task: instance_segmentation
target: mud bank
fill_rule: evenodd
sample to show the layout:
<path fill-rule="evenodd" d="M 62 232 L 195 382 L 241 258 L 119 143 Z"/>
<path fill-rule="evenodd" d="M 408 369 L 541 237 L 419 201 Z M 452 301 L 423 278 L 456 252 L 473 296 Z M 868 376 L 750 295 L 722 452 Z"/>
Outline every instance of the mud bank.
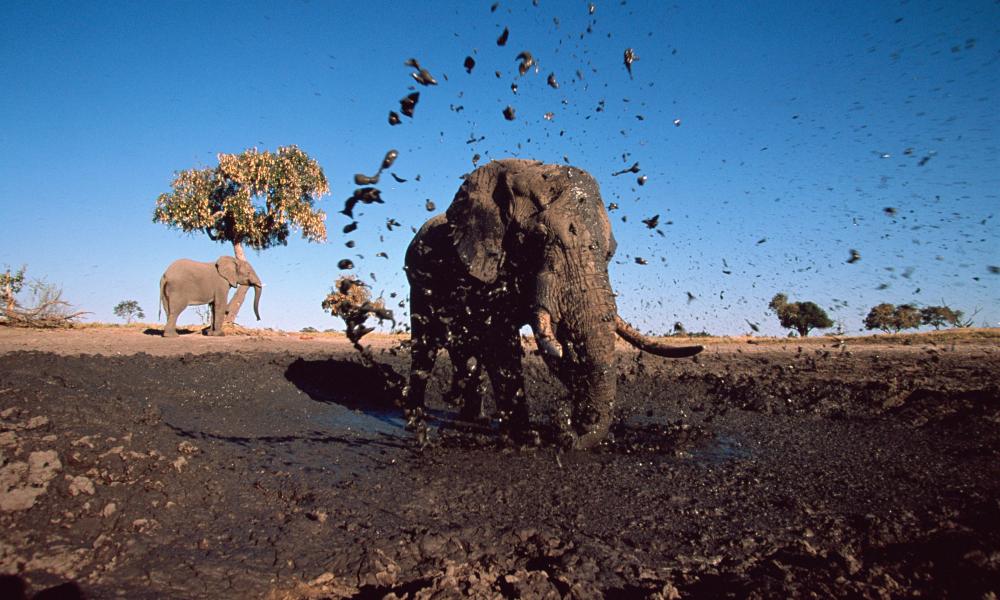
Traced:
<path fill-rule="evenodd" d="M 0 528 L 0 572 L 5 586 L 23 585 L 30 594 L 68 582 L 90 597 L 235 597 L 309 598 L 450 597 L 462 593 L 488 597 L 772 597 L 810 595 L 974 597 L 1000 592 L 1000 393 L 1000 353 L 988 343 L 848 347 L 832 344 L 710 348 L 696 360 L 670 361 L 631 352 L 619 353 L 619 422 L 611 442 L 593 453 L 565 452 L 551 445 L 528 449 L 505 447 L 491 431 L 456 427 L 453 408 L 435 403 L 435 444 L 420 450 L 406 431 L 384 374 L 359 365 L 346 346 L 200 354 L 96 356 L 16 351 L 0 355 Z M 534 420 L 543 427 L 557 411 L 562 390 L 534 356 L 526 365 Z M 378 357 L 398 373 L 405 373 L 409 356 L 402 350 Z M 429 394 L 439 399 L 450 373 L 441 358 Z"/>

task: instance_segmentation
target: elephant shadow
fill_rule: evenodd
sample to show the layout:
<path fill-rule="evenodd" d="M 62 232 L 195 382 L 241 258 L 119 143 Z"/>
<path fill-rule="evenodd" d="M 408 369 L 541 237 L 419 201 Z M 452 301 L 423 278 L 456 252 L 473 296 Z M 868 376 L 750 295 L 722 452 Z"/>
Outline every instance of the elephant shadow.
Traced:
<path fill-rule="evenodd" d="M 202 327 L 186 328 L 179 328 L 177 330 L 178 335 L 182 336 L 199 333 L 204 333 L 206 328 Z M 159 328 L 154 328 L 150 327 L 143 330 L 142 334 L 153 336 L 162 337 L 165 329 Z"/>
<path fill-rule="evenodd" d="M 401 411 L 402 395 L 405 379 L 388 365 L 378 364 L 370 366 L 349 360 L 326 359 L 322 360 L 308 360 L 298 358 L 288 366 L 285 372 L 285 378 L 312 399 L 319 402 L 334 403 L 351 410 L 382 414 Z"/>

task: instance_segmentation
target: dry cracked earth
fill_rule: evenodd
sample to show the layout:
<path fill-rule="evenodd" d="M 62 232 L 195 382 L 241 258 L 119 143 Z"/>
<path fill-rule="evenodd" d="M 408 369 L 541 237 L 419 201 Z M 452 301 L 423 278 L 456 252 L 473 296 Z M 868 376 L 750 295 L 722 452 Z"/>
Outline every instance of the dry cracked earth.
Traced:
<path fill-rule="evenodd" d="M 437 402 L 431 446 L 418 448 L 394 403 L 393 378 L 409 365 L 406 350 L 380 348 L 381 369 L 365 368 L 344 340 L 205 339 L 195 334 L 168 341 L 136 331 L 32 333 L 0 329 L 0 596 L 14 598 L 453 598 L 926 597 L 997 598 L 1000 582 L 1000 334 L 995 329 L 956 339 L 914 335 L 892 343 L 826 339 L 714 344 L 695 360 L 672 361 L 620 350 L 619 423 L 610 442 L 593 452 L 508 447 L 489 428 L 469 429 L 454 422 L 455 409 Z M 534 355 L 525 360 L 534 421 L 545 431 L 564 392 Z M 441 398 L 450 367 L 440 358 L 429 397 Z"/>

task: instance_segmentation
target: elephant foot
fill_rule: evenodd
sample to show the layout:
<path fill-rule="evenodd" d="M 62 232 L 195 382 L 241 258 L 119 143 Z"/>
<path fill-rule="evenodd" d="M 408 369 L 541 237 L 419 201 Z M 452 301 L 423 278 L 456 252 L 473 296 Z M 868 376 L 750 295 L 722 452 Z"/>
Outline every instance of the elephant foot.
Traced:
<path fill-rule="evenodd" d="M 497 416 L 501 437 L 511 441 L 516 445 L 524 447 L 537 447 L 541 445 L 541 437 L 538 431 L 532 428 L 526 407 L 519 407 L 511 411 L 500 411 Z"/>
<path fill-rule="evenodd" d="M 482 413 L 482 409 L 481 405 L 477 406 L 471 406 L 468 404 L 464 404 L 458 414 L 459 420 L 471 423 L 480 424 L 485 424 L 489 421 Z"/>
<path fill-rule="evenodd" d="M 206 329 L 203 333 L 208 336 L 217 337 L 221 337 L 225 335 L 224 330 L 218 330 Z"/>
<path fill-rule="evenodd" d="M 605 422 L 596 424 L 582 432 L 577 436 L 573 444 L 574 449 L 587 450 L 596 447 L 607 441 L 612 441 L 610 433 L 610 422 Z"/>

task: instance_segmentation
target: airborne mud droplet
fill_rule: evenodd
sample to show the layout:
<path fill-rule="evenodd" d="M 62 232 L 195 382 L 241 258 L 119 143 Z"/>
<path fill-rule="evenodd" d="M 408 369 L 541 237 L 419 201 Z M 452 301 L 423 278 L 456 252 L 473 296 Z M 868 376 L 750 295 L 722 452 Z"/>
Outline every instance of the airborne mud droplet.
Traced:
<path fill-rule="evenodd" d="M 648 227 L 646 228 L 652 229 L 656 228 L 659 222 L 659 216 L 658 214 L 648 218 L 641 221 Z"/>
<path fill-rule="evenodd" d="M 338 268 L 342 270 L 349 270 L 354 268 L 354 263 L 349 259 L 343 259 L 338 262 Z"/>
<path fill-rule="evenodd" d="M 505 46 L 507 42 L 509 35 L 509 30 L 505 27 L 502 33 L 498 38 L 496 42 L 498 46 Z"/>
<path fill-rule="evenodd" d="M 648 261 L 646 259 L 637 256 L 634 260 L 636 264 L 643 265 L 647 265 Z"/>
<path fill-rule="evenodd" d="M 519 74 L 523 76 L 534 66 L 534 59 L 532 53 L 528 51 L 523 51 L 518 54 L 516 58 L 521 61 L 518 68 L 519 70 Z"/>
<path fill-rule="evenodd" d="M 640 170 L 639 164 L 640 163 L 636 162 L 628 168 L 614 173 L 613 172 L 612 176 L 617 176 L 628 173 L 638 173 Z"/>
<path fill-rule="evenodd" d="M 345 202 L 345 206 L 341 213 L 353 218 L 353 208 L 359 202 L 365 204 L 380 203 L 384 203 L 380 195 L 380 191 L 376 188 L 372 187 L 357 188 L 352 195 Z"/>
<path fill-rule="evenodd" d="M 849 264 L 853 264 L 859 261 L 861 257 L 860 253 L 854 249 L 850 249 L 850 258 L 846 262 Z"/>
<path fill-rule="evenodd" d="M 390 174 L 397 183 L 404 183 L 408 181 L 407 179 L 400 177 L 393 172 L 390 172 Z"/>
<path fill-rule="evenodd" d="M 627 48 L 624 52 L 624 63 L 631 79 L 633 75 L 632 72 L 632 63 L 639 58 L 634 52 L 633 48 Z"/>
<path fill-rule="evenodd" d="M 399 115 L 394 111 L 389 112 L 388 120 L 389 124 L 393 126 L 400 124 L 401 122 Z"/>
<path fill-rule="evenodd" d="M 644 186 L 648 179 L 646 175 L 642 175 L 637 178 L 637 182 L 640 186 Z"/>
<path fill-rule="evenodd" d="M 431 199 L 427 199 L 425 202 L 425 208 L 428 212 L 432 212 L 436 210 L 436 206 L 435 204 Z"/>
<path fill-rule="evenodd" d="M 413 92 L 400 100 L 400 105 L 402 114 L 409 117 L 413 117 L 415 107 L 419 101 L 420 93 L 418 92 Z"/>
<path fill-rule="evenodd" d="M 547 78 L 547 84 L 554 89 L 559 89 L 559 84 L 554 74 L 555 73 L 550 73 Z"/>
<path fill-rule="evenodd" d="M 417 72 L 411 73 L 411 75 L 417 83 L 425 86 L 434 85 L 438 85 L 438 83 L 430 73 L 425 69 L 421 69 Z"/>
<path fill-rule="evenodd" d="M 354 175 L 354 181 L 356 185 L 373 185 L 379 183 L 379 175 L 377 174 L 373 176 L 367 176 L 359 173 Z"/>
<path fill-rule="evenodd" d="M 515 119 L 516 117 L 514 108 L 508 105 L 503 111 L 503 114 L 506 120 L 511 121 Z"/>
<path fill-rule="evenodd" d="M 463 65 L 467 73 L 471 74 L 474 67 L 475 67 L 476 63 L 472 56 L 467 56 L 464 61 Z"/>
<path fill-rule="evenodd" d="M 385 154 L 379 171 L 390 168 L 394 163 L 399 154 L 397 150 L 391 149 Z"/>

